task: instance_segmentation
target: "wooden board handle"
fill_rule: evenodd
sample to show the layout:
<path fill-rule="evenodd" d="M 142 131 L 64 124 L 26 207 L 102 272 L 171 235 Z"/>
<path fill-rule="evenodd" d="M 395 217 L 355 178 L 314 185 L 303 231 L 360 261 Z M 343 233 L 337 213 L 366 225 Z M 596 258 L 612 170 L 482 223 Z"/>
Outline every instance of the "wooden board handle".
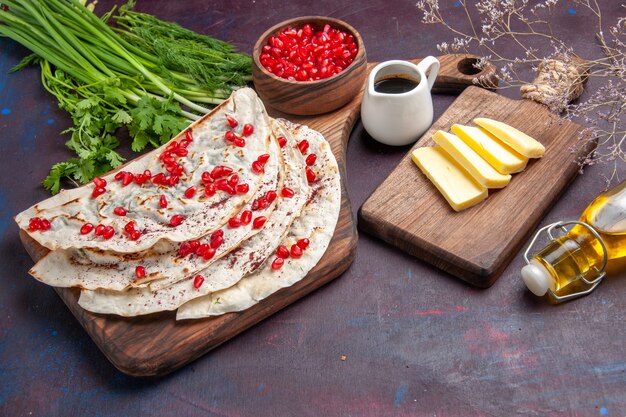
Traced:
<path fill-rule="evenodd" d="M 470 85 L 478 85 L 473 81 L 480 77 L 488 81 L 488 85 L 497 85 L 496 67 L 488 62 L 481 71 L 474 66 L 480 58 L 478 56 L 469 54 L 447 54 L 436 57 L 440 63 L 440 69 L 434 85 L 431 91 L 434 93 L 451 94 L 458 94 Z M 418 64 L 422 59 L 408 60 L 413 63 Z"/>

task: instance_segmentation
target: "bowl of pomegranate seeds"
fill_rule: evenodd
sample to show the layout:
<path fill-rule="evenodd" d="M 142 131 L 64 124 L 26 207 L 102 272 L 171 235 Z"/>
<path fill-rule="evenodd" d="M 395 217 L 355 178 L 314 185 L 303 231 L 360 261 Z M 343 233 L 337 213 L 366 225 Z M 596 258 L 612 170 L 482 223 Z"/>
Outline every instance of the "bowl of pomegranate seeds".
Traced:
<path fill-rule="evenodd" d="M 283 112 L 298 115 L 308 115 L 321 114 L 340 108 L 352 100 L 362 89 L 366 76 L 367 60 L 362 38 L 352 26 L 340 20 L 328 17 L 308 16 L 287 20 L 272 27 L 259 38 L 253 50 L 253 78 L 256 90 L 265 104 Z"/>

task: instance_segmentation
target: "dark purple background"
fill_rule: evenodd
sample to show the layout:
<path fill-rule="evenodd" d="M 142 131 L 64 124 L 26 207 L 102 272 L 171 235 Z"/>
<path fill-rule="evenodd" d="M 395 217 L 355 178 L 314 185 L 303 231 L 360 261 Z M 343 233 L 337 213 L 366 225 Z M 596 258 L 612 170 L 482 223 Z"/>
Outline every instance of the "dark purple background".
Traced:
<path fill-rule="evenodd" d="M 71 121 L 41 86 L 37 69 L 6 75 L 27 51 L 8 40 L 0 40 L 0 230 L 1 242 L 0 309 L 0 416 L 270 416 L 319 416 L 323 415 L 388 416 L 408 415 L 468 416 L 543 415 L 558 416 L 626 415 L 625 273 L 615 273 L 589 297 L 556 307 L 527 293 L 519 278 L 522 256 L 516 257 L 499 281 L 489 290 L 478 290 L 369 236 L 361 235 L 356 261 L 345 275 L 181 370 L 160 380 L 137 380 L 118 372 L 102 355 L 51 288 L 37 282 L 25 273 L 33 263 L 21 246 L 12 216 L 49 195 L 39 185 L 53 163 L 70 157 L 60 133 Z M 167 1 L 140 0 L 138 9 L 227 40 L 249 53 L 256 38 L 268 27 L 284 19 L 307 14 L 327 15 L 346 20 L 362 33 L 370 62 L 438 54 L 434 44 L 452 39 L 443 27 L 420 24 L 420 13 L 411 1 L 382 0 L 368 1 Z M 355 211 L 409 149 L 376 145 L 357 123 L 348 148 L 348 187 Z M 555 29 L 581 56 L 598 57 L 592 17 L 571 1 L 558 5 Z M 577 179 L 542 223 L 575 218 L 604 186 L 601 174 L 609 174 L 610 167 L 593 166 Z M 442 10 L 457 27 L 465 21 L 457 2 L 443 1 Z M 625 12 L 615 0 L 602 1 L 606 21 L 612 23 Z M 454 100 L 452 96 L 434 97 L 436 118 Z M 98 11 L 108 10 L 114 1 L 100 1 Z M 599 82 L 591 81 L 586 89 L 596 89 Z M 503 93 L 514 98 L 518 93 L 511 89 Z"/>

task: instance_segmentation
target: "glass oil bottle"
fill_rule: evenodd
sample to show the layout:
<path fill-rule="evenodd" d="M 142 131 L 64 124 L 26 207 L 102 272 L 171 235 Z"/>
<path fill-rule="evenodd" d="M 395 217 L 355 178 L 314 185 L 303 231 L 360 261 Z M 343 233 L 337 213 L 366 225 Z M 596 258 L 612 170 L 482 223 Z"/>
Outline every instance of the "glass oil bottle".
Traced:
<path fill-rule="evenodd" d="M 534 237 L 524 255 L 528 264 L 521 269 L 522 278 L 529 290 L 540 297 L 548 293 L 556 303 L 589 294 L 603 280 L 607 266 L 626 256 L 626 180 L 615 187 L 595 198 L 585 210 L 578 221 L 557 222 L 540 229 Z M 546 246 L 529 258 L 529 254 L 538 237 L 546 230 L 550 240 Z M 559 236 L 552 235 L 555 229 L 564 233 Z"/>

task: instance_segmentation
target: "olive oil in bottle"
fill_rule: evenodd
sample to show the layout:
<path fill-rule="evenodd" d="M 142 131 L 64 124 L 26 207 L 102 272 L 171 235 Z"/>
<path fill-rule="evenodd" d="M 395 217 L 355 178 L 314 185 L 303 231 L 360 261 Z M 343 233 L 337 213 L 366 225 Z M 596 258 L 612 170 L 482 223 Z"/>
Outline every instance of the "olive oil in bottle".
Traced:
<path fill-rule="evenodd" d="M 617 186 L 594 199 L 581 216 L 580 221 L 555 223 L 539 231 L 547 230 L 552 238 L 551 231 L 557 228 L 564 229 L 565 225 L 573 224 L 572 228 L 564 235 L 551 239 L 545 247 L 533 255 L 530 259 L 526 256 L 528 264 L 522 268 L 522 280 L 534 295 L 542 296 L 548 293 L 557 301 L 563 301 L 590 293 L 604 277 L 604 268 L 619 259 L 626 257 L 626 180 Z"/>

